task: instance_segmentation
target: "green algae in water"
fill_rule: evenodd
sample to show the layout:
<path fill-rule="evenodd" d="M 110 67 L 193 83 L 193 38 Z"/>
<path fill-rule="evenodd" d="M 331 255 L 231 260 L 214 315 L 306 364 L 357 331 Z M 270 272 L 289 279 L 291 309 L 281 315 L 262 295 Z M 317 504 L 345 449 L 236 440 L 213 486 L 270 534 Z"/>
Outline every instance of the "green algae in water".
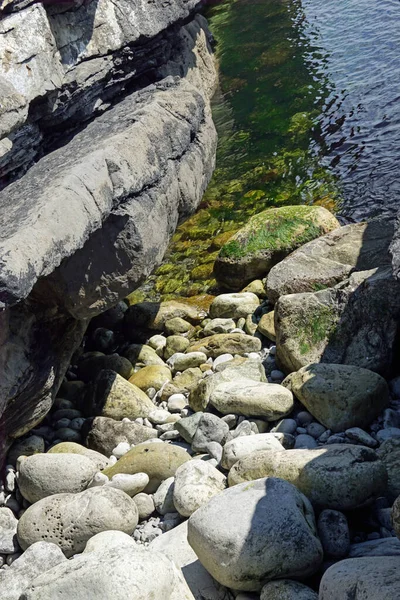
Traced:
<path fill-rule="evenodd" d="M 147 295 L 165 299 L 175 296 L 212 291 L 213 282 L 210 278 L 210 269 L 201 265 L 209 264 L 210 252 L 215 252 L 214 239 L 228 232 L 234 233 L 254 215 L 269 207 L 299 204 L 318 204 L 334 211 L 340 199 L 337 183 L 332 175 L 309 150 L 315 122 L 321 111 L 327 83 L 310 70 L 309 61 L 304 60 L 310 49 L 303 36 L 301 3 L 294 0 L 268 0 L 260 2 L 244 0 L 228 0 L 209 10 L 206 15 L 216 42 L 216 54 L 220 71 L 220 86 L 213 102 L 213 114 L 219 137 L 216 170 L 197 213 L 179 227 L 171 242 L 166 258 L 167 270 L 162 266 L 146 284 Z"/>

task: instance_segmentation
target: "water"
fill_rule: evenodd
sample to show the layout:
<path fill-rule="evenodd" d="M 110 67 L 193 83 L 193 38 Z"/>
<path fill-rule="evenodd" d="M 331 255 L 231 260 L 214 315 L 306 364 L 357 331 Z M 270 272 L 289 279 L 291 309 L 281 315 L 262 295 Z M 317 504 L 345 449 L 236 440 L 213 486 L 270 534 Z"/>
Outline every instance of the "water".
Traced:
<path fill-rule="evenodd" d="M 219 134 L 217 168 L 199 211 L 177 230 L 163 265 L 147 283 L 145 291 L 147 296 L 165 298 L 179 294 L 192 295 L 213 290 L 212 265 L 222 243 L 254 214 L 268 207 L 299 203 L 318 204 L 337 211 L 351 221 L 398 210 L 400 183 L 397 166 L 397 149 L 400 144 L 400 113 L 396 109 L 400 94 L 400 2 L 396 0 L 234 0 L 226 0 L 208 10 L 207 15 L 216 43 L 216 52 L 220 68 L 220 87 L 213 103 L 214 118 Z"/>

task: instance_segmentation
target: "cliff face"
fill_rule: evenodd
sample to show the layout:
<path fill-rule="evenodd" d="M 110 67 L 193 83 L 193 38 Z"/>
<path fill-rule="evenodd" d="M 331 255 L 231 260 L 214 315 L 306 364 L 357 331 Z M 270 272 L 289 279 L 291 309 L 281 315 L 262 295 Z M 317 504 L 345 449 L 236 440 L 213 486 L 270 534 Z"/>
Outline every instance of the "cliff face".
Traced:
<path fill-rule="evenodd" d="M 73 352 L 80 341 L 89 318 L 112 306 L 140 283 L 161 260 L 178 221 L 194 211 L 200 201 L 214 168 L 216 136 L 208 105 L 215 85 L 216 74 L 205 19 L 193 13 L 199 0 L 170 0 L 162 4 L 137 0 L 98 0 L 51 4 L 18 0 L 3 2 L 0 26 L 0 176 L 3 189 L 0 193 L 0 438 L 4 441 L 22 434 L 47 414 Z"/>

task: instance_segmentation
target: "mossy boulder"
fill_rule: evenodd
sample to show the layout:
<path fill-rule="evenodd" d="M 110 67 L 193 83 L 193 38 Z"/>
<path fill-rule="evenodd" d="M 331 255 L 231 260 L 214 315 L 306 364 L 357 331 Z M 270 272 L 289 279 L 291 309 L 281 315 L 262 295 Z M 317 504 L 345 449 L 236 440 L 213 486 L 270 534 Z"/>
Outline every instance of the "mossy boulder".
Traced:
<path fill-rule="evenodd" d="M 132 449 L 119 459 L 113 466 L 108 468 L 103 471 L 110 479 L 115 475 L 119 473 L 135 474 L 136 473 L 145 473 L 150 477 L 150 482 L 144 491 L 147 493 L 154 493 L 157 489 L 162 481 L 174 476 L 179 466 L 191 459 L 190 455 L 182 448 L 161 442 L 157 443 L 142 443 Z"/>
<path fill-rule="evenodd" d="M 275 323 L 278 366 L 284 371 L 289 373 L 309 364 L 317 362 L 353 365 L 371 370 L 386 376 L 390 371 L 396 348 L 398 327 L 400 316 L 400 282 L 395 279 L 390 268 L 382 268 L 353 273 L 350 278 L 334 287 L 314 293 L 303 293 L 281 296 L 275 306 Z"/>
<path fill-rule="evenodd" d="M 339 221 L 324 207 L 299 205 L 268 209 L 250 219 L 248 223 L 233 236 L 221 249 L 214 265 L 214 274 L 219 284 L 231 290 L 238 291 L 255 279 L 265 277 L 271 268 L 298 247 L 339 227 Z"/>

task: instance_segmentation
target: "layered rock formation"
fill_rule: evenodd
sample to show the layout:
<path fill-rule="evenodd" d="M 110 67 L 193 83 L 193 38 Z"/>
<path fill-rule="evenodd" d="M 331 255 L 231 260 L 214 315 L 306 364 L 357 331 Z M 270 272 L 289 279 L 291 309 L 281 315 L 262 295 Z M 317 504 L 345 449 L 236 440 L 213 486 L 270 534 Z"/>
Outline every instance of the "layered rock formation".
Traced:
<path fill-rule="evenodd" d="M 136 287 L 161 260 L 178 221 L 196 209 L 214 168 L 216 137 L 208 103 L 215 85 L 215 72 L 205 19 L 194 13 L 199 0 L 175 0 L 161 5 L 130 0 L 94 0 L 84 3 L 79 0 L 67 3 L 3 2 L 0 26 L 0 172 L 1 184 L 0 249 L 0 332 L 0 438 L 5 446 L 7 438 L 21 435 L 43 417 L 49 409 L 72 354 L 82 338 L 88 319 L 110 307 Z"/>

